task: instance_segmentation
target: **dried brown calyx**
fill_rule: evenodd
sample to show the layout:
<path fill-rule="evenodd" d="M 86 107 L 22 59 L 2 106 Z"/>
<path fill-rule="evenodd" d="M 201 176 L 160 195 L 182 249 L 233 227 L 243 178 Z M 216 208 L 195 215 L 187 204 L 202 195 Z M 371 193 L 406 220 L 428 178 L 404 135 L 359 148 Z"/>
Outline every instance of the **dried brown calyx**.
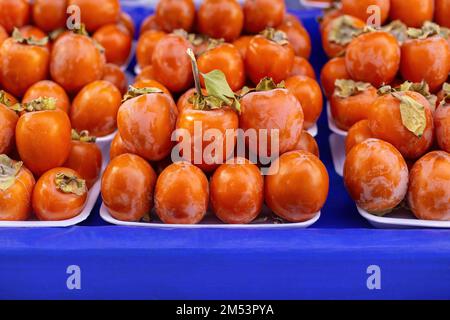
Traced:
<path fill-rule="evenodd" d="M 7 96 L 5 91 L 1 90 L 0 91 L 0 104 L 2 104 L 8 107 L 10 107 L 12 106 L 12 102 Z"/>
<path fill-rule="evenodd" d="M 37 46 L 45 46 L 48 44 L 49 38 L 45 37 L 41 39 L 36 39 L 33 37 L 24 37 L 18 28 L 14 28 L 12 35 L 12 37 L 16 43 Z"/>
<path fill-rule="evenodd" d="M 56 108 L 56 99 L 52 97 L 41 97 L 25 103 L 18 103 L 10 107 L 10 109 L 19 113 L 22 112 L 34 112 L 38 111 L 55 110 Z"/>
<path fill-rule="evenodd" d="M 0 157 L 0 190 L 5 191 L 11 187 L 14 184 L 23 164 L 22 162 L 17 162 L 13 160 L 3 153 Z"/>
<path fill-rule="evenodd" d="M 407 33 L 408 29 L 407 25 L 400 21 L 400 20 L 396 20 L 382 27 L 381 30 L 389 33 L 395 37 L 400 44 L 401 44 L 406 41 L 408 37 Z"/>
<path fill-rule="evenodd" d="M 367 90 L 371 87 L 371 83 L 360 82 L 356 82 L 352 80 L 344 79 L 339 79 L 335 81 L 335 89 L 334 93 L 337 97 L 342 98 L 344 99 L 361 93 Z"/>
<path fill-rule="evenodd" d="M 264 77 L 258 84 L 255 88 L 251 88 L 247 87 L 242 88 L 240 95 L 241 98 L 248 94 L 253 92 L 257 92 L 268 91 L 278 89 L 285 89 L 285 82 L 283 81 L 277 84 L 275 82 L 272 78 L 268 77 Z"/>
<path fill-rule="evenodd" d="M 288 38 L 285 32 L 278 30 L 269 27 L 264 30 L 259 34 L 263 36 L 267 39 L 276 43 L 280 45 L 288 45 L 289 43 Z"/>
<path fill-rule="evenodd" d="M 191 60 L 196 92 L 193 97 L 189 100 L 193 105 L 195 109 L 204 110 L 209 110 L 218 109 L 226 107 L 230 107 L 240 113 L 240 103 L 238 98 L 232 90 L 229 85 L 223 72 L 219 70 L 214 70 L 205 74 L 199 72 L 198 66 L 193 51 L 188 48 L 187 53 Z M 201 74 L 204 80 L 207 95 L 205 96 L 202 92 L 200 81 L 200 74 Z"/>
<path fill-rule="evenodd" d="M 414 28 L 410 28 L 407 30 L 407 34 L 410 39 L 414 39 L 421 40 L 426 39 L 433 36 L 439 35 L 441 34 L 441 30 L 440 26 L 434 23 L 430 22 L 425 22 L 421 29 Z"/>
<path fill-rule="evenodd" d="M 151 87 L 137 88 L 131 85 L 130 85 L 127 92 L 126 93 L 123 98 L 122 102 L 138 97 L 142 95 L 151 94 L 160 94 L 164 93 L 161 89 L 153 87 Z"/>
<path fill-rule="evenodd" d="M 55 184 L 57 189 L 62 192 L 69 194 L 69 193 L 74 194 L 78 196 L 82 196 L 88 191 L 85 180 L 81 179 L 76 176 L 63 173 L 57 173 L 55 177 Z"/>
<path fill-rule="evenodd" d="M 363 29 L 359 27 L 355 26 L 353 17 L 347 15 L 343 15 L 335 19 L 332 23 L 332 28 L 329 34 L 328 39 L 330 42 L 338 44 L 344 46 L 348 45 L 353 39 L 356 36 L 360 34 Z"/>
<path fill-rule="evenodd" d="M 450 83 L 444 83 L 443 88 L 443 98 L 440 104 L 440 106 L 449 106 L 450 104 Z"/>
<path fill-rule="evenodd" d="M 77 130 L 73 129 L 72 129 L 71 133 L 73 142 L 74 141 L 77 141 L 89 143 L 94 143 L 96 142 L 96 138 L 95 136 L 91 136 L 89 135 L 89 131 L 85 130 L 78 132 Z"/>
<path fill-rule="evenodd" d="M 426 81 L 424 81 L 417 83 L 406 81 L 398 87 L 397 91 L 413 91 L 419 93 L 425 97 L 428 101 L 432 107 L 436 105 L 437 100 L 437 96 L 430 93 L 429 86 Z"/>

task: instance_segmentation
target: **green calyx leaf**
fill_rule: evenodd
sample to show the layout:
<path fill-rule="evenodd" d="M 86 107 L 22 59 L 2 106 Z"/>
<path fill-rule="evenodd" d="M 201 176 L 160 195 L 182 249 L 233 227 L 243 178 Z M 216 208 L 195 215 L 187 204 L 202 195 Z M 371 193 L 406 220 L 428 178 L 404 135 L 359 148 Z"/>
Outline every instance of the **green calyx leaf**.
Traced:
<path fill-rule="evenodd" d="M 14 28 L 12 35 L 12 37 L 16 43 L 37 46 L 46 46 L 48 43 L 49 38 L 45 37 L 41 39 L 36 39 L 32 37 L 25 38 L 19 30 L 18 28 Z"/>
<path fill-rule="evenodd" d="M 201 73 L 205 82 L 205 86 L 208 96 L 204 97 L 203 98 L 206 107 L 212 109 L 216 109 L 226 107 L 228 106 L 234 109 L 240 113 L 241 111 L 239 99 L 237 97 L 230 87 L 223 72 L 219 70 L 214 70 L 210 72 L 205 74 Z M 199 105 L 203 105 L 201 101 L 198 101 Z"/>
<path fill-rule="evenodd" d="M 5 91 L 1 90 L 0 91 L 0 104 L 2 104 L 8 107 L 11 107 L 12 103 L 12 101 L 11 100 L 7 98 L 6 93 Z"/>
<path fill-rule="evenodd" d="M 286 34 L 282 31 L 274 29 L 269 27 L 262 31 L 260 34 L 269 40 L 283 46 L 289 44 L 288 38 Z"/>
<path fill-rule="evenodd" d="M 22 167 L 23 163 L 14 161 L 3 153 L 0 157 L 0 190 L 5 191 L 11 187 L 15 182 L 16 178 Z"/>
<path fill-rule="evenodd" d="M 405 94 L 395 92 L 391 94 L 400 101 L 400 107 L 401 119 L 404 126 L 411 132 L 419 138 L 422 137 L 424 132 L 426 128 L 426 114 L 425 107 L 411 97 Z"/>
<path fill-rule="evenodd" d="M 429 89 L 429 85 L 424 81 L 417 83 L 407 81 L 400 85 L 400 86 L 397 91 L 413 91 L 419 93 L 425 97 L 429 102 L 431 106 L 435 106 L 437 101 L 437 96 L 430 93 Z"/>
<path fill-rule="evenodd" d="M 343 98 L 347 98 L 351 96 L 353 96 L 365 91 L 371 87 L 371 83 L 360 82 L 356 82 L 352 80 L 342 79 L 340 79 L 335 81 L 335 89 L 334 94 L 338 97 Z"/>
<path fill-rule="evenodd" d="M 333 27 L 330 32 L 328 39 L 330 42 L 345 46 L 349 44 L 353 39 L 357 35 L 361 32 L 362 28 L 355 27 L 353 17 L 346 15 L 336 18 L 333 22 Z"/>
<path fill-rule="evenodd" d="M 407 30 L 407 34 L 409 38 L 414 39 L 422 40 L 436 35 L 440 35 L 441 31 L 440 26 L 434 23 L 430 22 L 425 22 L 421 29 L 414 28 L 410 28 Z"/>
<path fill-rule="evenodd" d="M 23 103 L 18 103 L 10 107 L 10 109 L 16 112 L 34 112 L 38 111 L 55 110 L 56 108 L 56 99 L 52 97 L 40 97 L 38 98 L 33 100 L 29 102 Z"/>
<path fill-rule="evenodd" d="M 406 41 L 408 37 L 407 32 L 408 28 L 406 24 L 405 24 L 399 20 L 394 20 L 396 21 L 393 21 L 387 25 L 384 26 L 380 29 L 382 30 L 389 33 L 395 37 L 400 44 L 401 44 Z"/>
<path fill-rule="evenodd" d="M 138 96 L 149 94 L 160 94 L 164 93 L 161 89 L 152 87 L 137 88 L 131 85 L 130 85 L 127 92 L 124 96 L 122 102 L 124 102 L 133 98 L 140 97 Z"/>
<path fill-rule="evenodd" d="M 55 178 L 55 182 L 56 188 L 62 192 L 67 194 L 71 193 L 80 196 L 84 195 L 88 190 L 87 191 L 86 181 L 75 176 L 64 174 L 66 173 L 58 173 Z"/>
<path fill-rule="evenodd" d="M 96 137 L 95 136 L 91 136 L 89 135 L 89 131 L 85 130 L 78 132 L 77 130 L 73 129 L 72 128 L 71 136 L 72 134 L 72 139 L 73 141 L 77 141 L 89 143 L 95 143 L 96 139 Z"/>

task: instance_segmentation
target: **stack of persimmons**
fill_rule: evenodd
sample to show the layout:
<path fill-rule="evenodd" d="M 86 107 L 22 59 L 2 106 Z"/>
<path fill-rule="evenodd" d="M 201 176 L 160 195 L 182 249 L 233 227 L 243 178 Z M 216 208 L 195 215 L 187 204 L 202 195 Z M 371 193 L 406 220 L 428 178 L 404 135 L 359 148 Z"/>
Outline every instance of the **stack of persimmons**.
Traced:
<path fill-rule="evenodd" d="M 418 219 L 450 221 L 450 86 L 448 80 L 450 65 L 450 0 L 343 0 L 338 5 L 325 12 L 321 24 L 323 48 L 331 60 L 323 67 L 321 78 L 324 90 L 330 102 L 331 114 L 339 129 L 347 131 L 346 146 L 347 155 L 344 168 L 344 180 L 348 191 L 359 207 L 375 215 L 384 215 L 399 207 L 408 207 Z"/>
<path fill-rule="evenodd" d="M 158 3 L 154 16 L 149 17 L 142 26 L 136 52 L 140 72 L 129 90 L 122 67 L 128 61 L 134 30 L 133 21 L 121 11 L 119 0 L 34 0 L 0 0 L 0 76 L 1 80 L 0 113 L 0 220 L 24 220 L 36 217 L 42 220 L 62 220 L 76 216 L 83 209 L 89 187 L 95 183 L 101 171 L 102 154 L 94 142 L 96 137 L 111 138 L 110 162 L 103 175 L 101 189 L 104 203 L 114 218 L 126 221 L 142 221 L 153 209 L 164 223 L 192 224 L 201 222 L 209 208 L 225 223 L 250 223 L 260 215 L 264 202 L 277 215 L 286 221 L 301 222 L 314 218 L 326 202 L 329 181 L 327 171 L 320 160 L 317 142 L 306 130 L 314 126 L 322 111 L 323 97 L 309 61 L 311 43 L 308 33 L 297 18 L 288 14 L 283 0 L 248 0 L 241 6 L 237 0 L 204 0 L 197 11 L 192 0 L 163 0 Z M 190 133 L 192 152 L 179 153 L 181 161 L 173 161 L 174 133 L 180 130 Z M 242 157 L 227 152 L 238 148 L 238 140 L 225 134 L 229 131 L 257 132 L 256 147 L 245 139 Z M 261 161 L 250 161 L 250 154 L 256 154 L 258 160 L 264 155 L 280 154 L 268 166 L 269 176 L 262 175 Z M 204 132 L 212 131 L 220 133 L 216 142 L 195 133 L 196 122 Z M 210 146 L 219 141 L 226 153 L 205 155 Z M 198 161 L 193 156 L 198 149 L 203 156 Z M 263 139 L 269 150 L 262 151 Z M 277 132 L 275 140 L 268 132 Z"/>

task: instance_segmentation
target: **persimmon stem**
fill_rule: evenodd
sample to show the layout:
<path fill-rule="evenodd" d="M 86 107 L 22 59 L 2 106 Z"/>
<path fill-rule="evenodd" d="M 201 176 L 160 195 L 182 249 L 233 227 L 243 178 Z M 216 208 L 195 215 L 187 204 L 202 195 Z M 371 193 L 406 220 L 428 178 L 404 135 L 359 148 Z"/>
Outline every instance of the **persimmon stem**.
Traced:
<path fill-rule="evenodd" d="M 191 60 L 193 76 L 194 78 L 195 86 L 197 93 L 201 101 L 203 98 L 203 96 L 201 88 L 200 80 L 199 71 L 196 59 L 194 54 L 191 48 L 188 48 L 187 50 L 187 54 Z"/>

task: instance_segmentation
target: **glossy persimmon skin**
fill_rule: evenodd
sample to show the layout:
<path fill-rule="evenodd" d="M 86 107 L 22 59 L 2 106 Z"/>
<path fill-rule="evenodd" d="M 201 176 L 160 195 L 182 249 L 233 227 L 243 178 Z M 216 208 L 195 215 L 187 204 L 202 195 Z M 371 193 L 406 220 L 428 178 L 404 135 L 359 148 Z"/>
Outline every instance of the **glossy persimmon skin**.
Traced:
<path fill-rule="evenodd" d="M 270 77 L 277 83 L 278 83 L 284 80 L 290 75 L 294 61 L 295 53 L 290 45 L 280 45 L 260 35 L 256 35 L 249 43 L 246 54 L 245 63 L 247 75 L 254 84 L 258 84 L 260 80 L 266 77 Z"/>
<path fill-rule="evenodd" d="M 246 54 L 250 40 L 254 37 L 253 36 L 247 35 L 242 35 L 232 43 L 239 51 L 241 55 L 241 56 L 244 60 L 245 61 Z"/>
<path fill-rule="evenodd" d="M 25 167 L 23 165 L 16 177 L 14 184 L 5 190 L 0 190 L 0 221 L 26 221 L 31 215 L 31 198 L 33 189 L 35 184 L 35 180 L 31 172 Z"/>
<path fill-rule="evenodd" d="M 328 57 L 333 58 L 341 56 L 345 51 L 349 44 L 346 45 L 340 44 L 330 41 L 329 37 L 330 37 L 331 32 L 335 29 L 340 27 L 336 25 L 339 23 L 339 19 L 332 19 L 324 28 L 322 34 L 322 46 L 324 50 Z M 361 29 L 365 28 L 365 22 L 355 17 L 346 15 L 347 20 L 351 21 L 353 27 Z"/>
<path fill-rule="evenodd" d="M 434 10 L 434 6 L 435 0 L 411 0 L 407 1 L 397 0 L 391 0 L 390 20 L 400 20 L 404 23 L 409 27 L 420 28 L 427 21 L 433 21 Z"/>
<path fill-rule="evenodd" d="M 296 145 L 295 150 L 300 150 L 307 151 L 313 154 L 318 157 L 320 157 L 320 153 L 318 144 L 314 137 L 307 131 L 303 130 L 299 140 Z"/>
<path fill-rule="evenodd" d="M 18 121 L 18 117 L 16 113 L 8 108 L 8 107 L 0 103 L 0 154 L 8 154 L 12 149 L 14 145 L 15 141 L 15 131 L 16 125 Z"/>
<path fill-rule="evenodd" d="M 291 77 L 294 76 L 307 76 L 313 79 L 317 78 L 316 77 L 314 69 L 309 61 L 303 57 L 295 56 L 294 61 L 290 75 Z"/>
<path fill-rule="evenodd" d="M 351 79 L 351 76 L 348 74 L 345 63 L 345 58 L 341 57 L 337 57 L 330 60 L 324 65 L 322 69 L 320 79 L 321 77 L 321 83 L 326 96 L 329 97 L 332 95 L 335 89 L 335 84 L 336 80 L 344 80 Z"/>
<path fill-rule="evenodd" d="M 323 100 L 322 91 L 318 83 L 313 79 L 309 77 L 305 76 L 294 76 L 286 79 L 285 84 L 286 88 L 297 98 L 301 105 L 303 110 L 304 116 L 304 128 L 308 129 L 314 126 L 319 118 L 323 108 Z"/>
<path fill-rule="evenodd" d="M 356 123 L 369 117 L 371 106 L 376 100 L 378 98 L 377 91 L 374 87 L 369 87 L 366 91 L 358 93 L 356 95 L 345 98 L 338 97 L 335 93 L 331 96 L 330 105 L 331 113 L 336 124 L 341 129 L 347 131 Z"/>
<path fill-rule="evenodd" d="M 369 139 L 354 146 L 347 155 L 344 166 L 344 183 L 351 197 L 359 207 L 371 213 L 378 214 L 382 214 L 393 209 L 402 202 L 407 192 L 408 184 L 408 168 L 404 159 L 395 147 L 384 141 L 376 139 Z"/>
<path fill-rule="evenodd" d="M 249 129 L 257 130 L 258 137 L 261 135 L 259 130 L 264 129 L 268 130 L 267 135 L 267 153 L 262 150 L 255 150 L 253 146 L 249 145 L 251 151 L 260 155 L 269 155 L 272 153 L 271 146 L 272 142 L 271 137 L 271 129 L 279 130 L 279 150 L 280 154 L 290 151 L 295 149 L 296 144 L 300 137 L 303 129 L 304 117 L 301 105 L 295 96 L 284 89 L 276 89 L 270 91 L 256 92 L 245 95 L 241 101 L 240 127 L 245 131 Z M 258 138 L 258 145 L 260 144 Z"/>
<path fill-rule="evenodd" d="M 123 221 L 139 221 L 147 214 L 149 214 L 153 206 L 153 194 L 157 176 L 150 164 L 142 158 L 136 155 L 130 154 L 122 154 L 111 160 L 103 175 L 101 188 L 102 198 L 105 205 L 112 216 L 117 219 Z"/>
<path fill-rule="evenodd" d="M 180 36 L 171 34 L 158 41 L 154 49 L 152 57 L 152 65 L 154 69 L 156 80 L 163 84 L 172 92 L 179 93 L 192 87 L 193 81 L 191 62 L 186 52 L 190 47 L 192 50 L 192 45 L 187 40 Z"/>
<path fill-rule="evenodd" d="M 125 146 L 121 137 L 119 133 L 117 133 L 112 140 L 109 154 L 110 156 L 110 160 L 111 160 L 118 156 L 122 154 L 129 153 L 131 153 Z"/>
<path fill-rule="evenodd" d="M 373 12 L 367 13 L 369 6 L 374 5 L 379 6 L 381 15 L 380 18 L 382 25 L 388 19 L 391 8 L 391 0 L 342 0 L 342 13 L 353 16 L 365 21 L 373 14 Z"/>
<path fill-rule="evenodd" d="M 434 123 L 436 127 L 436 136 L 437 142 L 440 148 L 445 151 L 450 153 L 450 105 L 446 104 L 437 108 L 434 114 Z"/>
<path fill-rule="evenodd" d="M 147 17 L 146 17 L 142 23 L 140 27 L 140 33 L 141 35 L 147 31 L 151 30 L 162 31 L 163 31 L 163 29 L 159 24 L 156 19 L 156 17 L 155 15 L 151 15 Z"/>
<path fill-rule="evenodd" d="M 14 27 L 20 27 L 24 25 L 28 24 L 30 16 L 30 3 L 26 0 L 0 0 L 0 12 L 2 13 L 0 17 L 0 23 L 6 30 L 10 35 L 12 32 Z"/>
<path fill-rule="evenodd" d="M 244 23 L 244 16 L 243 11 L 237 0 L 206 0 L 201 4 L 197 14 L 197 27 L 199 32 L 207 35 L 213 38 L 219 39 L 223 38 L 225 41 L 230 42 L 238 38 L 242 31 Z M 221 21 L 221 23 L 217 23 L 217 21 Z"/>
<path fill-rule="evenodd" d="M 178 112 L 176 106 L 171 97 L 162 93 L 144 95 L 131 99 L 123 103 L 119 110 L 117 119 L 119 132 L 126 148 L 150 161 L 156 161 L 164 159 L 171 151 L 173 144 L 171 137 L 172 133 L 175 128 Z"/>
<path fill-rule="evenodd" d="M 386 32 L 378 31 L 363 34 L 354 39 L 347 48 L 345 58 L 347 70 L 353 80 L 367 82 L 369 82 L 376 87 L 391 83 L 395 78 L 399 70 L 401 53 L 400 47 L 395 37 Z"/>
<path fill-rule="evenodd" d="M 234 91 L 241 89 L 245 83 L 245 69 L 244 62 L 240 54 L 238 49 L 231 44 L 222 44 L 215 48 L 207 51 L 199 56 L 198 61 L 198 68 L 201 73 L 208 73 L 214 70 L 221 70 L 225 75 L 230 88 Z M 204 87 L 203 77 L 201 77 L 202 85 Z"/>
<path fill-rule="evenodd" d="M 450 18 L 449 20 L 450 12 L 450 0 L 435 0 L 435 22 L 444 27 L 449 28 L 450 28 Z"/>
<path fill-rule="evenodd" d="M 109 63 L 105 65 L 102 80 L 107 81 L 111 83 L 117 87 L 123 96 L 126 93 L 128 85 L 128 81 L 124 72 L 125 71 L 122 71 L 120 67 L 114 64 Z"/>
<path fill-rule="evenodd" d="M 191 31 L 194 23 L 195 17 L 195 6 L 193 0 L 162 0 L 158 2 L 155 13 L 155 18 L 157 22 L 161 27 L 164 31 L 169 32 L 179 29 L 183 29 L 187 31 Z"/>
<path fill-rule="evenodd" d="M 245 19 L 244 28 L 249 33 L 257 33 L 263 30 L 267 27 L 276 27 L 280 25 L 283 21 L 286 8 L 284 0 L 246 0 L 243 7 Z"/>
<path fill-rule="evenodd" d="M 239 118 L 237 114 L 234 110 L 227 108 L 208 110 L 199 110 L 191 107 L 187 107 L 178 116 L 176 128 L 185 130 L 189 135 L 191 146 L 191 156 L 183 154 L 183 158 L 206 172 L 211 172 L 224 162 L 232 154 L 226 153 L 228 152 L 233 153 L 236 139 L 234 135 L 228 136 L 226 130 L 231 130 L 232 135 L 239 126 Z M 206 148 L 213 143 L 205 135 L 209 129 L 219 130 L 220 134 L 220 141 L 215 140 L 214 145 L 221 143 L 223 157 L 220 159 L 213 158 L 214 155 L 204 154 Z M 201 133 L 197 132 L 195 128 L 196 123 L 202 129 Z M 199 139 L 201 143 L 193 143 Z M 194 156 L 197 152 L 198 156 Z M 228 149 L 226 147 L 230 145 Z"/>
<path fill-rule="evenodd" d="M 373 138 L 373 135 L 370 129 L 369 125 L 369 121 L 366 119 L 360 121 L 356 123 L 348 130 L 348 134 L 346 137 L 345 142 L 345 146 L 346 154 L 348 154 L 352 148 L 362 142 L 371 138 Z"/>
<path fill-rule="evenodd" d="M 150 79 L 146 79 L 144 80 L 139 80 L 137 81 L 132 85 L 136 88 L 156 88 L 162 90 L 162 91 L 170 96 L 172 96 L 169 90 L 163 85 L 157 81 L 155 80 Z"/>
<path fill-rule="evenodd" d="M 93 186 L 99 177 L 101 171 L 102 161 L 102 155 L 99 147 L 94 143 L 83 142 L 77 141 L 72 141 L 72 145 L 70 153 L 63 167 L 74 169 L 78 174 L 79 172 L 80 177 L 86 181 L 86 184 L 89 189 Z"/>
<path fill-rule="evenodd" d="M 286 33 L 289 42 L 292 46 L 294 50 L 295 55 L 308 59 L 310 58 L 312 48 L 311 45 L 311 40 L 308 32 L 302 25 L 298 24 L 293 24 L 290 22 L 285 22 L 276 28 Z"/>
<path fill-rule="evenodd" d="M 401 66 L 401 73 L 404 79 L 413 82 L 419 82 L 424 80 L 429 84 L 431 92 L 435 92 L 440 89 L 442 85 L 447 79 L 450 68 L 450 50 L 446 40 L 438 35 L 433 37 L 421 40 L 408 39 L 402 46 L 401 55 L 402 53 Z"/>
<path fill-rule="evenodd" d="M 33 22 L 41 29 L 47 32 L 50 32 L 57 29 L 65 27 L 67 18 L 66 12 L 67 4 L 67 0 L 35 0 L 32 8 L 32 12 Z"/>
<path fill-rule="evenodd" d="M 107 63 L 113 63 L 120 66 L 125 64 L 130 56 L 132 44 L 132 39 L 127 28 L 121 25 L 117 24 L 109 24 L 101 27 L 93 34 L 93 39 L 97 41 L 105 50 L 105 55 Z"/>
<path fill-rule="evenodd" d="M 410 180 L 408 193 L 407 197 L 409 206 L 414 214 L 418 219 L 429 220 L 446 221 L 450 221 L 450 154 L 444 151 L 433 151 L 424 156 L 414 164 L 410 174 Z"/>
<path fill-rule="evenodd" d="M 120 0 L 100 0 L 96 1 L 88 0 L 68 0 L 68 5 L 76 5 L 80 8 L 81 14 L 81 22 L 86 25 L 86 29 L 90 32 L 94 32 L 99 28 L 107 24 L 115 23 L 119 20 L 120 14 Z"/>
<path fill-rule="evenodd" d="M 83 88 L 74 99 L 70 111 L 70 117 L 73 128 L 79 131 L 88 130 L 91 135 L 98 137 L 102 137 L 113 133 L 117 128 L 116 118 L 118 110 L 121 104 L 122 96 L 120 92 L 114 85 L 107 81 L 100 80 L 92 82 Z"/>
<path fill-rule="evenodd" d="M 28 113 L 21 116 L 17 122 L 16 131 L 16 142 L 17 150 L 22 160 L 26 166 L 35 176 L 39 176 L 51 169 L 63 165 L 69 155 L 71 147 L 71 126 L 69 118 L 65 112 L 58 110 L 47 110 Z"/>
<path fill-rule="evenodd" d="M 69 112 L 70 104 L 70 100 L 67 94 L 63 88 L 55 82 L 48 80 L 44 80 L 37 82 L 30 87 L 28 89 L 25 93 L 22 100 L 23 103 L 29 102 L 33 100 L 37 99 L 41 97 L 54 98 L 56 99 L 56 108 L 67 113 Z"/>
<path fill-rule="evenodd" d="M 36 46 L 16 43 L 14 39 L 9 38 L 5 40 L 0 48 L 0 77 L 3 87 L 12 94 L 18 96 L 22 96 L 31 85 L 41 80 L 46 79 L 48 75 L 50 56 L 48 49 L 44 46 Z"/>
<path fill-rule="evenodd" d="M 406 128 L 402 123 L 400 111 L 400 101 L 396 98 L 389 94 L 380 97 L 376 99 L 372 106 L 368 117 L 370 130 L 372 131 L 374 137 L 388 142 L 395 146 L 405 158 L 413 160 L 419 158 L 431 148 L 434 140 L 434 132 L 433 115 L 428 102 L 421 94 L 414 92 L 407 91 L 398 94 L 403 95 L 407 95 L 424 106 L 426 114 L 426 127 L 424 133 L 420 138 Z"/>
<path fill-rule="evenodd" d="M 210 186 L 210 197 L 212 209 L 218 218 L 225 223 L 234 224 L 248 224 L 257 218 L 261 211 L 264 199 L 264 180 L 258 167 L 244 158 L 235 158 L 217 168 L 211 179 Z"/>
<path fill-rule="evenodd" d="M 274 162 L 269 170 L 269 174 L 265 178 L 265 201 L 269 208 L 276 214 L 287 221 L 294 222 L 302 222 L 312 219 L 321 209 L 324 205 L 328 195 L 329 187 L 329 177 L 326 169 L 324 165 L 316 156 L 309 152 L 299 150 L 286 153 Z"/>
<path fill-rule="evenodd" d="M 191 102 L 189 102 L 190 99 L 194 97 L 194 95 L 196 92 L 196 88 L 192 88 L 188 90 L 182 95 L 181 95 L 177 102 L 177 108 L 179 113 L 181 113 L 184 109 L 189 108 L 193 109 L 193 106 Z M 207 95 L 207 93 L 206 89 L 201 88 L 202 92 L 203 95 Z"/>
<path fill-rule="evenodd" d="M 156 213 L 163 222 L 167 224 L 198 224 L 204 217 L 208 208 L 209 196 L 209 187 L 208 180 L 203 172 L 195 166 L 185 162 L 177 162 L 167 167 L 159 176 L 156 185 L 154 198 Z"/>
<path fill-rule="evenodd" d="M 60 221 L 73 218 L 80 214 L 86 203 L 88 193 L 86 192 L 82 195 L 78 195 L 71 193 L 64 193 L 58 189 L 55 183 L 56 174 L 62 173 L 80 178 L 80 175 L 75 171 L 68 168 L 58 167 L 45 172 L 37 181 L 32 194 L 32 204 L 33 210 L 38 219 L 42 221 Z"/>
<path fill-rule="evenodd" d="M 67 33 L 59 37 L 54 44 L 52 50 L 50 66 L 50 73 L 53 80 L 59 84 L 69 93 L 76 93 L 86 85 L 102 78 L 105 62 L 105 58 L 94 44 L 92 40 L 85 36 L 71 33 Z"/>
<path fill-rule="evenodd" d="M 137 61 L 140 67 L 143 68 L 147 66 L 152 64 L 152 58 L 154 49 L 159 40 L 160 40 L 166 36 L 165 32 L 154 30 L 149 30 L 143 33 L 142 33 L 138 40 L 136 50 L 136 55 Z"/>

